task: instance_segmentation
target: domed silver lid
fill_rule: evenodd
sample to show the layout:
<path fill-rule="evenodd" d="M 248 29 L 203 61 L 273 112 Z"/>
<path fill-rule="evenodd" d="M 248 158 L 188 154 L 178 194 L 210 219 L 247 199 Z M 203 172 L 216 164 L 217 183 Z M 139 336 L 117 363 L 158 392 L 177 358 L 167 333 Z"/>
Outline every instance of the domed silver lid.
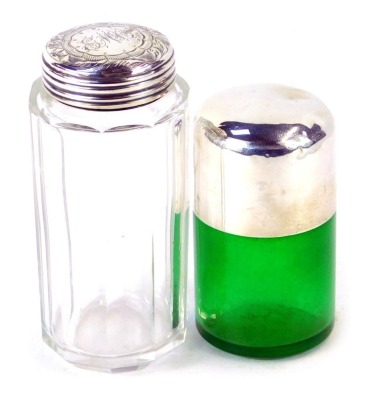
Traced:
<path fill-rule="evenodd" d="M 101 23 L 77 27 L 54 36 L 47 44 L 42 56 L 43 82 L 46 89 L 56 98 L 63 103 L 80 108 L 100 110 L 113 110 L 137 107 L 154 101 L 164 95 L 175 78 L 175 71 L 174 52 L 167 38 L 160 33 L 151 29 L 137 25 L 110 23 Z"/>

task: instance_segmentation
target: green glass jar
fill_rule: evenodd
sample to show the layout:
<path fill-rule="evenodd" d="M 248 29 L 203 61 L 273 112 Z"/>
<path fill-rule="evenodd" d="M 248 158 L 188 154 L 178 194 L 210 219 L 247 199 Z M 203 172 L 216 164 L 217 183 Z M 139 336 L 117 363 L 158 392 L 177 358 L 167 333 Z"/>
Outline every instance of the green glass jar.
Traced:
<path fill-rule="evenodd" d="M 226 351 L 246 356 L 261 358 L 278 358 L 300 353 L 313 347 L 324 340 L 332 330 L 334 322 L 335 260 L 335 188 L 333 120 L 329 111 L 321 101 L 309 93 L 297 89 L 275 85 L 254 85 L 227 90 L 214 96 L 203 105 L 196 123 L 195 156 L 195 256 L 196 322 L 199 333 L 210 343 Z"/>

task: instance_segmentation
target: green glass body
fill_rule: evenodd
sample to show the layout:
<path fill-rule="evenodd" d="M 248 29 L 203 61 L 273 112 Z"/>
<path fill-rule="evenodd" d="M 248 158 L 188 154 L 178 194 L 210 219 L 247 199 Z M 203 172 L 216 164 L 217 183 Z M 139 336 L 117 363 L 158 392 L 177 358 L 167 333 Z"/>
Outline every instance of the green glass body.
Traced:
<path fill-rule="evenodd" d="M 315 229 L 295 235 L 271 238 L 256 238 L 240 236 L 220 231 L 209 226 L 195 216 L 195 274 L 196 296 L 196 322 L 198 330 L 205 339 L 217 347 L 232 353 L 259 358 L 276 358 L 288 356 L 305 351 L 315 346 L 326 338 L 332 330 L 334 322 L 335 252 L 335 216 Z"/>

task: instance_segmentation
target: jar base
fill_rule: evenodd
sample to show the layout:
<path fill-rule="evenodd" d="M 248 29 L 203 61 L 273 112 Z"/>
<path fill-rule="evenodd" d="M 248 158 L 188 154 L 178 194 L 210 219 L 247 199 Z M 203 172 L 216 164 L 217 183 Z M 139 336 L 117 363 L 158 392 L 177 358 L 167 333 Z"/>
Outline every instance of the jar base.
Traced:
<path fill-rule="evenodd" d="M 211 334 L 207 331 L 196 321 L 197 330 L 204 339 L 214 346 L 224 351 L 238 355 L 252 358 L 263 359 L 274 359 L 287 357 L 299 354 L 309 350 L 315 347 L 325 340 L 329 336 L 332 331 L 334 326 L 334 322 L 317 334 L 309 338 L 302 341 L 286 345 L 266 347 L 252 347 L 234 344 L 223 340 Z"/>
<path fill-rule="evenodd" d="M 43 330 L 43 341 L 49 346 L 66 361 L 78 367 L 112 373 L 128 372 L 143 368 L 147 366 L 152 362 L 171 351 L 181 344 L 182 344 L 185 338 L 185 329 L 179 329 L 172 337 L 168 339 L 166 343 L 157 346 L 157 347 L 144 350 L 130 354 L 124 354 L 112 356 L 96 355 L 83 352 L 73 348 L 62 346 L 54 340 L 46 330 Z"/>

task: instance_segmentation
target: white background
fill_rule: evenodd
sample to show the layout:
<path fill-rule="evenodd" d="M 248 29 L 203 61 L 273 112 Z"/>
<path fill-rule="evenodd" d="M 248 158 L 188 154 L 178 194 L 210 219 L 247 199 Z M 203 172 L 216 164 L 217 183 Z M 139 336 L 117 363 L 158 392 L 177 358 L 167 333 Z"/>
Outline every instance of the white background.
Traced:
<path fill-rule="evenodd" d="M 0 147 L 0 316 L 0 399 L 28 398 L 33 395 L 39 399 L 93 399 L 156 398 L 225 397 L 254 399 L 317 399 L 349 396 L 353 399 L 368 399 L 369 312 L 368 219 L 367 165 L 369 148 L 368 107 L 369 72 L 368 51 L 369 25 L 364 1 L 230 0 L 222 1 L 111 0 L 100 2 L 79 0 L 49 1 L 11 1 L 2 2 L 0 17 L 1 21 L 0 94 L 1 138 Z M 40 75 L 40 56 L 43 46 L 51 36 L 76 25 L 104 21 L 135 23 L 152 27 L 166 34 L 176 49 L 178 72 L 190 83 L 193 108 L 211 93 L 231 85 L 262 82 L 274 82 L 298 87 L 314 93 L 328 105 L 335 117 L 337 138 L 338 200 L 337 304 L 336 329 L 325 343 L 307 354 L 278 361 L 262 361 L 247 359 L 222 352 L 210 346 L 196 334 L 193 322 L 193 263 L 189 264 L 189 325 L 187 341 L 184 345 L 145 369 L 139 371 L 113 375 L 82 370 L 67 364 L 41 341 L 33 207 L 30 140 L 28 113 L 28 95 L 32 81 Z"/>

